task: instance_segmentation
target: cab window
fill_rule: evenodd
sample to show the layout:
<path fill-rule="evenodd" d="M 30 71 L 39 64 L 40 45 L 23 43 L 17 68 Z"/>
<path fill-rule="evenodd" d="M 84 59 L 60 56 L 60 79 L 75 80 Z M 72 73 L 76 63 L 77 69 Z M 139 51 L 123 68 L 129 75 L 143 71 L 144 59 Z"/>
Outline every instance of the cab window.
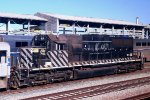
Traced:
<path fill-rule="evenodd" d="M 137 46 L 141 46 L 141 42 L 137 42 L 136 45 Z"/>
<path fill-rule="evenodd" d="M 16 47 L 24 47 L 28 46 L 28 42 L 16 42 Z"/>

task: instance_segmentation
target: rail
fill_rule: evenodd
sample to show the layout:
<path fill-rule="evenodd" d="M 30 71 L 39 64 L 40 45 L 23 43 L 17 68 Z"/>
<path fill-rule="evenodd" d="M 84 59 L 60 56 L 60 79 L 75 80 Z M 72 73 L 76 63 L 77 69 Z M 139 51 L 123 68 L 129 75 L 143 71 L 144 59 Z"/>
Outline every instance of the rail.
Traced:
<path fill-rule="evenodd" d="M 143 100 L 148 99 L 146 100 L 150 99 L 150 93 L 145 93 L 143 94 L 131 97 L 130 97 L 122 100 Z"/>
<path fill-rule="evenodd" d="M 90 87 L 82 88 L 74 90 L 73 90 L 62 92 L 50 94 L 34 97 L 23 99 L 24 100 L 43 100 L 47 99 L 54 100 L 67 100 L 71 99 L 72 100 L 81 99 L 85 98 L 92 97 L 99 95 L 101 95 L 107 93 L 118 91 L 124 90 L 130 88 L 136 88 L 138 86 L 143 86 L 144 84 L 147 85 L 145 84 L 150 84 L 150 77 L 143 77 L 145 78 L 141 78 L 130 80 L 118 82 L 105 84 L 103 85 L 99 85 Z"/>

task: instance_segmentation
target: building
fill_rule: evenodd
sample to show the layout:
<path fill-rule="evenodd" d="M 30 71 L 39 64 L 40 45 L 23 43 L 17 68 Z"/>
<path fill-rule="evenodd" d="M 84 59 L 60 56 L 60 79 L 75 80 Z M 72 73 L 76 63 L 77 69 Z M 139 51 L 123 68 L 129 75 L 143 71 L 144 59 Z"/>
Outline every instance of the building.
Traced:
<path fill-rule="evenodd" d="M 30 33 L 36 30 L 36 32 L 40 32 L 41 34 L 41 29 L 44 33 L 47 32 L 47 33 L 51 32 L 59 34 L 70 34 L 68 33 L 75 34 L 83 34 L 87 33 L 89 34 L 93 33 L 100 34 L 119 35 L 129 35 L 134 37 L 135 38 L 149 38 L 150 31 L 150 27 L 145 25 L 145 26 L 138 23 L 138 18 L 137 16 L 136 23 L 129 22 L 121 20 L 104 19 L 98 18 L 85 17 L 73 16 L 61 15 L 57 14 L 45 13 L 39 13 L 39 12 L 34 15 L 21 14 L 7 13 L 0 13 L 0 23 L 4 24 L 5 28 L 4 30 L 0 30 L 0 33 L 7 33 L 7 34 L 11 33 L 16 34 L 17 31 L 18 33 L 19 34 L 25 32 Z M 14 32 L 11 32 L 11 24 L 21 24 L 23 28 Z"/>
<path fill-rule="evenodd" d="M 147 39 L 149 39 L 150 37 L 150 25 L 146 25 L 148 26 L 145 26 L 144 30 L 145 32 L 145 36 L 143 36 Z"/>
<path fill-rule="evenodd" d="M 38 26 L 38 27 L 40 26 L 44 26 L 47 21 L 46 19 L 38 17 L 33 15 L 23 14 L 6 13 L 0 13 L 0 23 L 4 24 L 5 29 L 4 30 L 0 30 L 0 33 L 9 33 L 11 32 L 10 28 L 11 30 L 11 26 L 9 25 L 14 24 L 20 24 L 22 25 L 22 29 L 21 30 L 17 30 L 19 31 L 24 30 L 22 31 L 26 30 L 24 31 L 29 32 L 31 31 L 31 26 Z"/>
<path fill-rule="evenodd" d="M 45 25 L 45 30 L 48 31 L 52 31 L 54 33 L 61 33 L 65 34 L 72 33 L 76 34 L 91 33 L 103 34 L 118 35 L 130 35 L 134 37 L 135 38 L 144 38 L 144 25 L 140 25 L 138 22 L 138 18 L 137 17 L 136 23 L 129 22 L 120 20 L 102 19 L 98 18 L 84 17 L 70 16 L 55 14 L 47 13 L 39 13 L 39 12 L 34 15 L 42 18 L 47 19 L 47 21 Z"/>

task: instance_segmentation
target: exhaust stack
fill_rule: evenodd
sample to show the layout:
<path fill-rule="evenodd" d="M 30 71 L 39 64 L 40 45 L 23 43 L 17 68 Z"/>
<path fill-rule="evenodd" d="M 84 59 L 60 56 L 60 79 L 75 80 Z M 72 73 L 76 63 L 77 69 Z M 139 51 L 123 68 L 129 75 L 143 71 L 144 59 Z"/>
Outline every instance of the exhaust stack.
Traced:
<path fill-rule="evenodd" d="M 139 17 L 136 17 L 136 24 L 139 24 Z"/>

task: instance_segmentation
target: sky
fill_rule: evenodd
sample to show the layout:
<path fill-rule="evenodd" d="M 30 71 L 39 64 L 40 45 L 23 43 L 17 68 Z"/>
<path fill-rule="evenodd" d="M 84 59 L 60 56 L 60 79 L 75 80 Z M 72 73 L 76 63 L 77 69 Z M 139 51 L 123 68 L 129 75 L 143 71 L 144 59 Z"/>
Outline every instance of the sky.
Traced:
<path fill-rule="evenodd" d="M 119 20 L 123 20 L 131 22 L 135 22 L 136 17 L 140 17 L 139 22 L 145 24 L 150 24 L 150 0 L 0 0 L 0 12 L 14 13 L 25 14 L 34 14 L 37 12 L 44 12 L 60 14 L 77 16 L 94 17 L 99 18 Z"/>

